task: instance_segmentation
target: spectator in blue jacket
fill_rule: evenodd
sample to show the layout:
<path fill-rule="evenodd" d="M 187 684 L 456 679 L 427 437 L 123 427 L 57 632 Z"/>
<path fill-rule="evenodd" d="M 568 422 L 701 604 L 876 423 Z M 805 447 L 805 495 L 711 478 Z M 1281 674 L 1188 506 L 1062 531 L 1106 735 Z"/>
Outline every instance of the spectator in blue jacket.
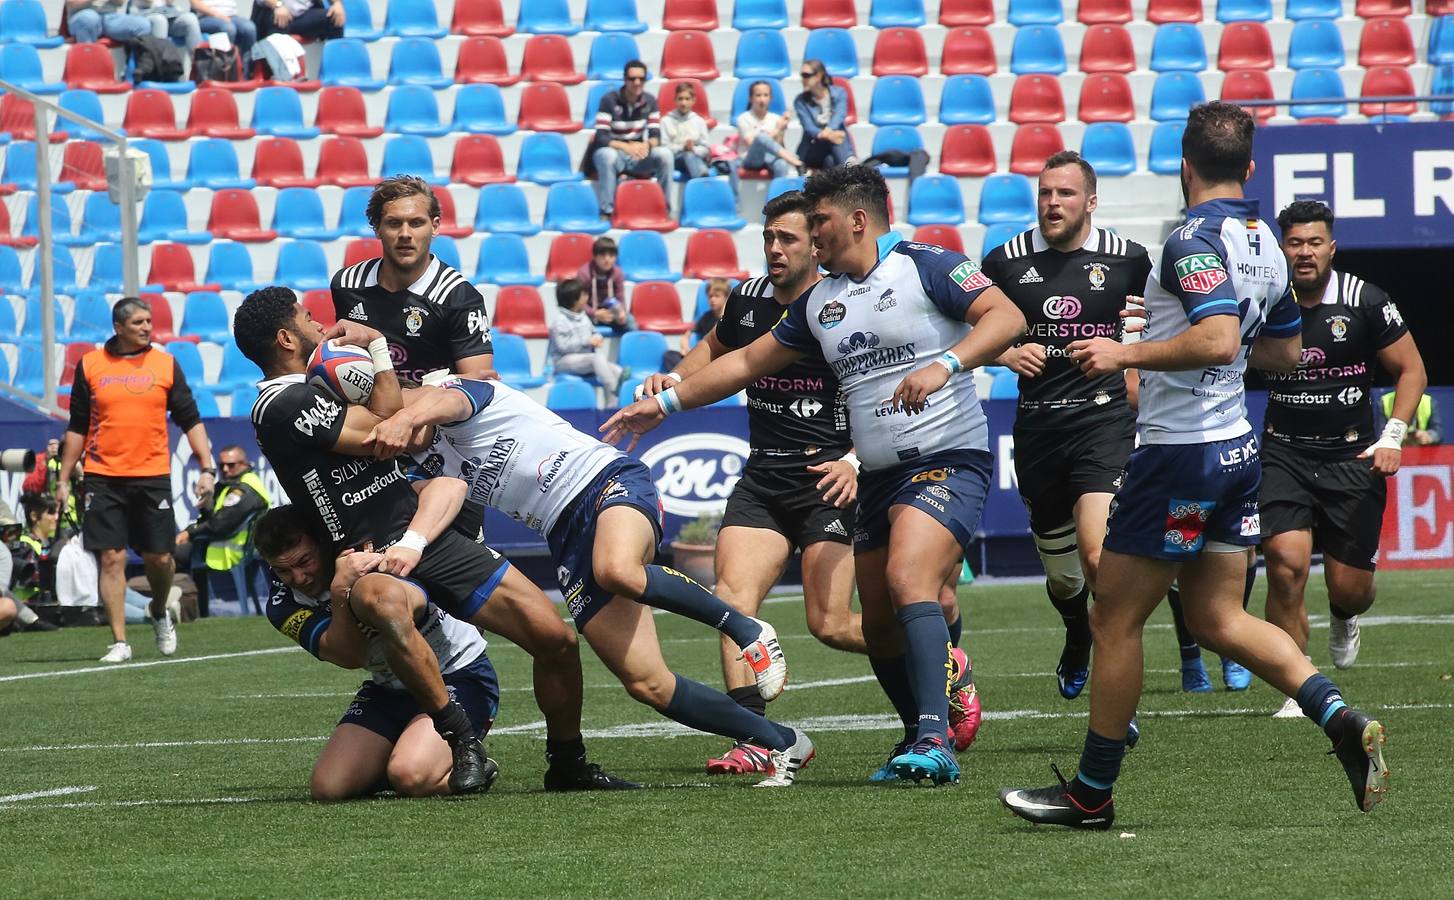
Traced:
<path fill-rule="evenodd" d="M 848 97 L 845 89 L 834 84 L 821 60 L 811 59 L 804 62 L 800 72 L 804 90 L 795 98 L 794 109 L 804 134 L 796 152 L 806 167 L 813 169 L 828 169 L 857 162 L 854 145 L 845 123 L 848 112 Z"/>

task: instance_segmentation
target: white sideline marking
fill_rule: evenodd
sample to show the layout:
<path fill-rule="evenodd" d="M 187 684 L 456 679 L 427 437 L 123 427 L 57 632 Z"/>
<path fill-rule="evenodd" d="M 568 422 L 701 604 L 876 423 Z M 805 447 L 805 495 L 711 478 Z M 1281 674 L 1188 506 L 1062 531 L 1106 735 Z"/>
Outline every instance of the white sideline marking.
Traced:
<path fill-rule="evenodd" d="M 262 802 L 273 802 L 280 798 L 244 797 L 225 797 L 211 798 L 141 799 L 135 800 L 62 802 L 58 803 L 30 804 L 22 806 L 0 805 L 0 812 L 13 809 L 29 811 L 41 809 L 74 809 L 119 808 L 154 806 L 185 806 L 239 804 Z"/>
<path fill-rule="evenodd" d="M 295 644 L 287 646 L 180 658 L 174 658 L 127 663 L 110 664 L 72 669 L 25 673 L 16 675 L 0 676 L 0 683 L 40 678 L 116 671 L 130 669 L 244 657 L 297 651 L 303 649 Z"/>
<path fill-rule="evenodd" d="M 6 796 L 0 796 L 0 804 L 4 804 L 27 800 L 70 795 L 90 792 L 98 790 L 98 786 L 74 786 L 70 787 L 63 787 L 10 795 Z"/>

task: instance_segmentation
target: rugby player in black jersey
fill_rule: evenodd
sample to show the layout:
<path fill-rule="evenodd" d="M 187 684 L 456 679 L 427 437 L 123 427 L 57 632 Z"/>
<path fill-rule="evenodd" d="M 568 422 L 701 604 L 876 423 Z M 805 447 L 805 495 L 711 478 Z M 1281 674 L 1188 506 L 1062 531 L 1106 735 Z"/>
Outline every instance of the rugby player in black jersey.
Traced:
<path fill-rule="evenodd" d="M 309 514 L 335 555 L 346 548 L 383 550 L 382 573 L 410 577 L 410 582 L 392 580 L 382 588 L 394 606 L 418 607 L 421 593 L 451 615 L 512 640 L 533 656 L 536 698 L 547 723 L 547 788 L 565 790 L 628 786 L 586 761 L 580 729 L 582 689 L 578 642 L 542 592 L 498 554 L 443 526 L 412 531 L 411 522 L 439 522 L 439 495 L 416 494 L 393 461 L 377 461 L 365 438 L 378 422 L 403 406 L 386 339 L 370 327 L 342 319 L 328 335 L 367 347 L 375 363 L 375 384 L 368 408 L 348 404 L 305 381 L 306 362 L 325 333 L 287 287 L 268 287 L 249 295 L 235 314 L 233 331 L 239 347 L 265 374 L 252 416 L 258 442 L 288 495 Z M 398 656 L 388 656 L 390 668 L 408 686 L 425 712 L 448 711 L 448 697 L 435 660 L 414 636 L 399 635 Z"/>
<path fill-rule="evenodd" d="M 1268 571 L 1267 619 L 1285 629 L 1306 653 L 1310 633 L 1304 596 L 1313 548 L 1321 549 L 1329 601 L 1329 651 L 1335 667 L 1352 667 L 1361 645 L 1357 616 L 1370 608 L 1375 598 L 1374 573 L 1386 497 L 1386 478 L 1398 471 L 1406 428 L 1428 383 L 1422 358 L 1396 306 L 1385 291 L 1352 275 L 1334 270 L 1333 212 L 1319 201 L 1294 201 L 1277 216 L 1293 289 L 1302 314 L 1302 354 L 1300 364 L 1290 373 L 1266 373 L 1268 388 L 1260 491 L 1262 547 Z M 1371 401 L 1375 363 L 1396 381 L 1392 413 L 1381 435 L 1374 433 L 1374 413 Z"/>

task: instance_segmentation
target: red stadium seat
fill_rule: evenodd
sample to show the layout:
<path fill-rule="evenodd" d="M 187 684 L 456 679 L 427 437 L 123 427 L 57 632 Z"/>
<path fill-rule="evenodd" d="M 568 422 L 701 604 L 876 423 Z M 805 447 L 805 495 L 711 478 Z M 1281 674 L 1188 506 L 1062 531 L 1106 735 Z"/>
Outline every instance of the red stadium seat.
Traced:
<path fill-rule="evenodd" d="M 561 85 L 579 84 L 585 80 L 584 73 L 577 70 L 569 41 L 561 35 L 540 34 L 530 36 L 524 47 L 520 76 L 524 81 L 537 82 L 551 82 Z"/>
<path fill-rule="evenodd" d="M 187 293 L 198 291 L 220 291 L 222 286 L 215 284 L 200 284 L 195 281 L 195 268 L 190 249 L 185 245 L 170 243 L 153 244 L 150 271 L 145 282 L 149 284 L 160 284 L 168 291 Z M 154 312 L 154 332 L 162 330 L 156 321 Z M 214 236 L 222 237 L 217 232 L 213 231 Z"/>
<path fill-rule="evenodd" d="M 1358 0 L 1355 11 L 1356 16 L 1366 19 L 1389 16 L 1406 17 L 1412 14 L 1413 10 L 1411 0 Z M 1435 15 L 1435 11 L 1429 10 L 1428 15 Z"/>
<path fill-rule="evenodd" d="M 498 330 L 526 338 L 544 338 L 549 336 L 549 329 L 545 319 L 543 302 L 535 287 L 524 285 L 500 286 L 497 296 L 492 327 Z"/>
<path fill-rule="evenodd" d="M 331 328 L 336 321 L 336 311 L 332 300 L 331 289 L 325 288 L 306 291 L 303 296 L 302 303 L 311 315 L 313 320 L 319 324 L 325 329 Z M 360 259 L 351 261 L 346 259 L 345 266 L 350 265 L 354 262 L 374 257 L 360 257 Z M 380 252 L 373 256 L 381 256 Z"/>
<path fill-rule="evenodd" d="M 144 293 L 138 296 L 149 305 L 152 314 L 153 326 L 152 339 L 154 343 L 161 344 L 177 340 L 198 343 L 200 338 L 194 335 L 177 335 L 175 329 L 171 305 L 162 294 Z M 202 285 L 188 290 L 218 290 L 218 285 Z M 156 257 L 154 253 L 153 263 L 155 267 Z M 150 280 L 153 283 L 163 283 Z"/>
<path fill-rule="evenodd" d="M 500 38 L 482 35 L 469 38 L 460 45 L 454 78 L 458 84 L 488 83 L 503 87 L 517 83 L 521 77 L 519 73 L 511 74 L 504 45 Z"/>
<path fill-rule="evenodd" d="M 806 29 L 833 28 L 851 29 L 857 25 L 857 12 L 854 0 L 803 0 L 801 26 Z"/>
<path fill-rule="evenodd" d="M 1130 0 L 1080 0 L 1077 12 L 1077 21 L 1085 25 L 1116 24 L 1123 25 L 1132 21 L 1133 15 Z"/>
<path fill-rule="evenodd" d="M 841 76 L 835 76 L 832 80 L 835 85 L 843 88 L 847 96 L 848 106 L 845 118 L 845 125 L 851 126 L 857 123 L 858 119 L 856 111 L 856 101 L 855 92 L 849 80 Z"/>
<path fill-rule="evenodd" d="M 988 30 L 982 26 L 957 26 L 947 33 L 942 51 L 941 72 L 945 75 L 969 74 L 990 75 L 997 71 L 996 52 Z"/>
<path fill-rule="evenodd" d="M 1454 14 L 1454 0 L 1427 0 L 1426 7 L 1426 15 L 1434 17 Z"/>
<path fill-rule="evenodd" d="M 1116 24 L 1096 24 L 1088 27 L 1083 38 L 1079 60 L 1080 70 L 1085 73 L 1099 73 L 1103 72 L 1130 73 L 1136 70 L 1135 50 L 1130 33 L 1124 26 Z"/>
<path fill-rule="evenodd" d="M 997 166 L 996 153 L 989 130 L 986 126 L 973 124 L 958 124 L 949 127 L 944 134 L 940 155 L 940 173 L 962 177 L 983 177 L 996 171 Z"/>
<path fill-rule="evenodd" d="M 617 185 L 614 213 L 612 219 L 612 227 L 627 230 L 648 230 L 662 232 L 674 231 L 679 223 L 669 217 L 666 197 L 655 180 L 626 180 Z"/>
<path fill-rule="evenodd" d="M 117 79 L 115 62 L 109 49 L 98 43 L 77 43 L 68 48 L 62 78 L 68 88 L 90 90 L 99 94 L 123 93 L 131 89 L 131 84 Z"/>
<path fill-rule="evenodd" d="M 76 342 L 66 344 L 63 363 L 58 384 L 61 388 L 73 385 L 76 365 L 86 354 L 97 348 L 93 343 Z"/>
<path fill-rule="evenodd" d="M 383 253 L 381 240 L 377 238 L 357 238 L 349 241 L 345 248 L 343 266 L 346 268 L 363 261 L 382 257 Z"/>
<path fill-rule="evenodd" d="M 34 141 L 36 137 L 34 105 L 29 101 L 22 99 L 17 95 L 6 93 L 0 100 L 0 132 L 8 133 L 13 140 Z M 68 139 L 68 133 L 63 130 L 51 130 L 50 141 L 57 144 Z"/>
<path fill-rule="evenodd" d="M 921 225 L 916 228 L 912 238 L 914 242 L 939 246 L 962 254 L 965 252 L 962 238 L 957 228 L 945 225 Z"/>
<path fill-rule="evenodd" d="M 481 35 L 501 38 L 514 34 L 514 28 L 505 22 L 504 14 L 500 0 L 455 0 L 451 31 L 456 34 L 469 35 Z"/>
<path fill-rule="evenodd" d="M 449 237 L 458 238 L 469 236 L 475 233 L 470 223 L 462 225 L 457 222 L 455 207 L 452 195 L 446 187 L 437 186 L 432 188 L 434 194 L 440 205 L 441 212 L 438 233 Z"/>
<path fill-rule="evenodd" d="M 460 182 L 477 187 L 487 184 L 514 182 L 515 177 L 505 172 L 503 153 L 496 138 L 490 135 L 462 135 L 455 144 L 450 177 L 450 182 Z"/>
<path fill-rule="evenodd" d="M 704 32 L 684 30 L 669 32 L 663 46 L 660 70 L 661 77 L 674 79 L 689 78 L 711 81 L 720 77 L 720 72 L 716 64 L 715 55 L 709 36 Z"/>
<path fill-rule="evenodd" d="M 693 85 L 695 98 L 693 110 L 705 120 L 709 128 L 717 128 L 718 120 L 711 115 L 706 90 L 702 82 L 695 78 L 673 78 L 663 82 L 658 95 L 658 106 L 660 110 L 669 111 L 675 107 L 675 93 L 678 85 L 685 83 Z"/>
<path fill-rule="evenodd" d="M 1301 125 L 1336 125 L 1341 123 L 1336 117 L 1320 117 L 1307 117 L 1297 120 L 1296 124 Z"/>
<path fill-rule="evenodd" d="M 649 281 L 636 284 L 631 292 L 629 307 L 639 329 L 669 334 L 681 334 L 691 330 L 692 324 L 682 319 L 680 298 L 674 285 L 666 282 Z"/>
<path fill-rule="evenodd" d="M 749 274 L 740 267 L 733 237 L 729 232 L 716 229 L 701 229 L 690 235 L 686 246 L 683 273 L 686 278 L 708 279 L 714 277 L 745 279 Z"/>
<path fill-rule="evenodd" d="M 238 108 L 231 92 L 213 88 L 201 88 L 192 94 L 190 112 L 187 127 L 192 134 L 234 140 L 253 138 L 256 133 L 254 129 L 240 126 Z"/>
<path fill-rule="evenodd" d="M 1220 100 L 1234 102 L 1238 100 L 1274 100 L 1273 86 L 1266 72 L 1259 70 L 1238 70 L 1226 74 L 1222 84 Z M 1249 113 L 1260 123 L 1264 124 L 1275 115 L 1276 109 L 1271 106 L 1245 107 Z"/>
<path fill-rule="evenodd" d="M 1010 172 L 1037 177 L 1049 157 L 1065 149 L 1064 141 L 1056 126 L 1052 124 L 1033 123 L 1019 126 L 1015 133 L 1011 149 Z"/>
<path fill-rule="evenodd" d="M 681 31 L 686 30 L 704 32 L 716 31 L 720 26 L 716 0 L 665 0 L 662 23 L 662 28 L 669 31 Z"/>
<path fill-rule="evenodd" d="M 572 133 L 582 129 L 581 121 L 571 115 L 569 98 L 562 85 L 548 82 L 528 84 L 521 89 L 517 127 L 526 130 Z"/>
<path fill-rule="evenodd" d="M 367 109 L 361 92 L 358 88 L 350 86 L 329 86 L 319 93 L 315 125 L 325 133 L 362 138 L 369 138 L 381 136 L 385 130 L 380 126 L 369 126 L 367 119 Z"/>
<path fill-rule="evenodd" d="M 558 282 L 567 278 L 574 278 L 581 267 L 593 258 L 594 236 L 581 233 L 562 233 L 552 239 L 549 249 L 545 276 L 548 281 Z"/>
<path fill-rule="evenodd" d="M 322 183 L 321 179 L 308 177 L 305 172 L 303 157 L 299 144 L 292 139 L 274 137 L 259 139 L 254 146 L 255 153 L 252 176 L 260 185 L 279 188 L 294 187 L 316 188 Z M 323 171 L 321 158 L 318 170 Z"/>
<path fill-rule="evenodd" d="M 277 231 L 261 228 L 260 216 L 256 200 L 250 191 L 238 189 L 225 189 L 214 192 L 206 230 L 216 238 L 249 243 L 265 243 L 277 238 Z"/>
<path fill-rule="evenodd" d="M 1264 24 L 1259 22 L 1236 22 L 1226 24 L 1222 31 L 1219 45 L 1217 65 L 1220 70 L 1226 72 L 1252 69 L 1266 71 L 1276 65 L 1270 36 Z"/>
<path fill-rule="evenodd" d="M 35 247 L 38 243 L 38 238 L 33 236 L 20 236 L 12 233 L 12 224 L 7 204 L 0 203 L 0 245 L 22 248 Z M 7 299 L 2 302 L 9 302 Z"/>
<path fill-rule="evenodd" d="M 1010 97 L 1009 120 L 1016 124 L 1039 123 L 1057 123 L 1065 120 L 1065 103 L 1058 79 L 1054 76 L 1042 74 L 1025 74 L 1015 80 Z"/>
<path fill-rule="evenodd" d="M 1126 75 L 1104 72 L 1089 75 L 1083 80 L 1078 105 L 1078 119 L 1083 122 L 1130 122 L 1136 117 L 1131 85 Z"/>
<path fill-rule="evenodd" d="M 1418 93 L 1408 70 L 1399 66 L 1380 66 L 1366 69 L 1360 92 L 1360 96 L 1403 96 L 1414 95 Z M 1417 110 L 1417 103 L 1411 102 L 1373 103 L 1361 103 L 1360 110 L 1365 116 L 1386 115 L 1413 115 Z"/>
<path fill-rule="evenodd" d="M 996 22 L 993 0 L 941 0 L 939 7 L 939 25 L 951 28 L 966 26 L 988 26 Z"/>
<path fill-rule="evenodd" d="M 370 186 L 378 182 L 370 173 L 365 147 L 359 138 L 348 136 L 334 136 L 324 140 L 319 147 L 317 165 L 317 171 L 322 183 L 343 187 Z"/>
<path fill-rule="evenodd" d="M 1397 17 L 1384 17 L 1368 20 L 1363 26 L 1359 47 L 1358 64 L 1364 67 L 1413 65 L 1417 60 L 1416 52 L 1410 30 L 1404 19 Z"/>
<path fill-rule="evenodd" d="M 185 140 L 192 136 L 190 128 L 177 128 L 176 115 L 169 93 L 154 89 L 136 89 L 129 93 L 122 126 L 129 137 L 147 137 L 162 140 Z M 234 104 L 234 125 L 236 122 L 236 110 Z"/>
<path fill-rule="evenodd" d="M 74 183 L 78 189 L 104 192 L 107 188 L 102 147 L 98 143 L 76 140 L 65 144 L 58 180 Z"/>
<path fill-rule="evenodd" d="M 1147 21 L 1157 25 L 1174 22 L 1199 23 L 1203 18 L 1203 7 L 1202 0 L 1149 0 L 1146 16 Z"/>
<path fill-rule="evenodd" d="M 883 28 L 879 33 L 875 44 L 872 69 L 872 75 L 900 75 L 923 76 L 929 73 L 927 53 L 922 36 L 918 30 L 904 27 Z"/>

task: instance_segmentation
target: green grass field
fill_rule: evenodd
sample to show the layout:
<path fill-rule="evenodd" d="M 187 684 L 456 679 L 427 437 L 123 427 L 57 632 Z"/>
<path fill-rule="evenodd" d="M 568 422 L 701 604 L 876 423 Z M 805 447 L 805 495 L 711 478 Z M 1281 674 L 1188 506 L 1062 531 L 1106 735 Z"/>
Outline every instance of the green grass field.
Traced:
<path fill-rule="evenodd" d="M 1160 609 L 1148 634 L 1148 687 L 1141 706 L 1142 743 L 1127 759 L 1118 791 L 1118 821 L 1109 833 L 1070 833 L 1022 824 L 998 805 L 997 788 L 1049 784 L 1051 760 L 1073 772 L 1084 732 L 1086 701 L 1061 701 L 1050 674 L 1059 651 L 1060 627 L 1039 585 L 978 584 L 960 592 L 986 720 L 976 744 L 960 758 L 964 780 L 951 787 L 871 786 L 864 782 L 895 738 L 888 707 L 862 659 L 831 651 L 811 640 L 796 602 L 765 607 L 785 641 L 793 684 L 769 712 L 810 729 L 819 758 L 789 791 L 752 790 L 748 779 L 707 780 L 701 765 L 724 741 L 684 732 L 629 699 L 587 650 L 585 719 L 592 758 L 652 789 L 624 794 L 551 796 L 540 792 L 543 740 L 524 653 L 498 639 L 490 643 L 505 695 L 490 746 L 504 773 L 492 794 L 463 800 L 372 800 L 324 807 L 305 799 L 309 767 L 361 677 L 317 662 L 285 642 L 260 619 L 211 620 L 182 626 L 180 654 L 162 663 L 146 628 L 133 634 L 134 663 L 100 670 L 106 637 L 96 628 L 0 640 L 0 832 L 5 834 L 0 897 L 100 896 L 521 897 L 843 897 L 1144 895 L 1445 896 L 1454 807 L 1445 758 L 1454 729 L 1453 573 L 1386 573 L 1357 668 L 1335 676 L 1351 701 L 1380 715 L 1389 730 L 1390 797 L 1370 815 L 1355 812 L 1346 780 L 1311 723 L 1269 719 L 1283 698 L 1260 682 L 1244 693 L 1182 694 L 1168 612 Z M 669 661 L 683 674 L 719 684 L 715 635 L 693 622 L 657 617 Z M 1314 661 L 1327 666 L 1324 594 L 1312 591 Z"/>

